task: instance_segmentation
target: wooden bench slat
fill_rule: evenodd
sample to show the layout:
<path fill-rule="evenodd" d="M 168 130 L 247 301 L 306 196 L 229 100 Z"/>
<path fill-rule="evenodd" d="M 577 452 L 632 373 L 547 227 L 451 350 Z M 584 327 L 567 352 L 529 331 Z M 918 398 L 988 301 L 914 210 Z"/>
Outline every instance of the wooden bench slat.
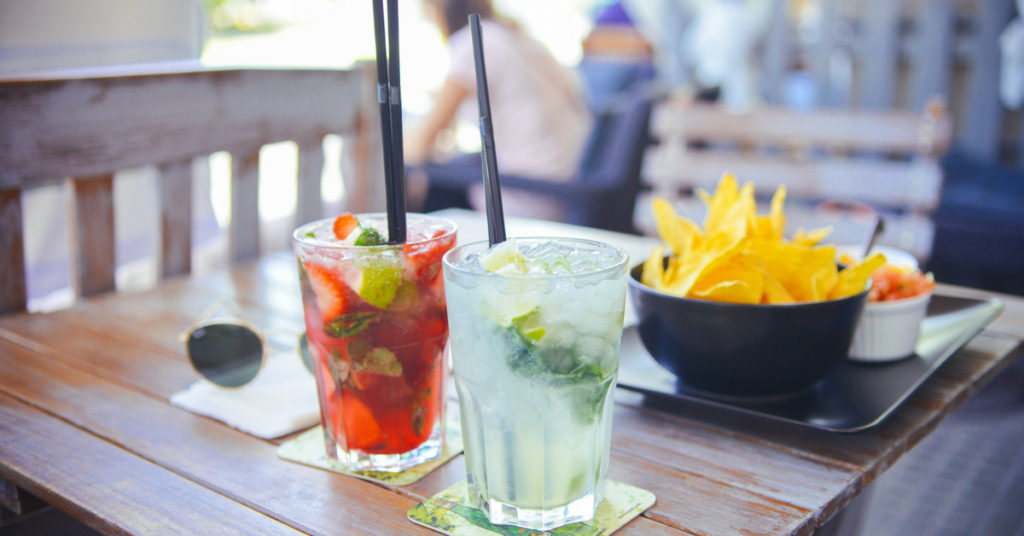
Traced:
<path fill-rule="evenodd" d="M 672 99 L 657 106 L 652 118 L 651 134 L 665 143 L 682 140 L 709 140 L 715 142 L 737 141 L 757 146 L 802 147 L 806 149 L 821 148 L 834 148 L 852 152 L 869 151 L 916 153 L 941 151 L 948 147 L 952 131 L 951 122 L 944 116 L 937 120 L 932 140 L 922 148 L 922 125 L 928 121 L 921 115 L 909 112 L 824 109 L 809 111 L 796 111 L 774 106 L 765 106 L 747 110 L 730 110 L 714 104 L 692 103 L 682 99 Z"/>
<path fill-rule="evenodd" d="M 834 198 L 866 202 L 879 207 L 931 211 L 938 207 L 942 178 L 941 168 L 933 159 L 904 162 L 893 162 L 863 159 L 821 159 L 791 160 L 758 154 L 736 154 L 728 152 L 700 151 L 675 154 L 662 148 L 655 148 L 647 153 L 651 163 L 647 177 L 656 189 L 682 191 L 700 188 L 711 192 L 724 172 L 732 172 L 740 182 L 753 181 L 760 197 L 770 197 L 779 186 L 786 186 L 788 196 L 793 199 L 822 200 Z"/>
<path fill-rule="evenodd" d="M 28 304 L 22 223 L 19 193 L 74 177 L 107 177 L 134 167 L 156 165 L 162 173 L 159 182 L 161 234 L 158 240 L 158 279 L 191 272 L 191 161 L 223 150 L 235 153 L 235 165 L 231 199 L 234 221 L 229 232 L 229 260 L 253 259 L 260 251 L 258 192 L 258 151 L 267 144 L 291 140 L 301 145 L 298 218 L 311 219 L 319 214 L 320 195 L 319 174 L 323 167 L 322 142 L 327 133 L 340 135 L 360 150 L 344 175 L 348 191 L 358 195 L 357 204 L 367 210 L 383 206 L 383 196 L 370 197 L 366 179 L 381 151 L 380 144 L 367 142 L 376 124 L 364 117 L 376 111 L 374 71 L 369 65 L 346 70 L 322 69 L 207 68 L 193 62 L 172 62 L 0 76 L 0 124 L 16 126 L 0 130 L 0 218 L 5 223 L 0 233 L 0 253 L 6 254 L 0 265 L 0 313 L 25 310 Z M 72 205 L 78 215 L 70 225 L 79 236 L 71 241 L 73 250 L 80 253 L 78 268 L 73 270 L 72 285 L 83 296 L 116 289 L 115 235 L 107 231 L 113 220 L 105 207 L 111 188 L 105 183 L 76 184 Z"/>
<path fill-rule="evenodd" d="M 113 174 L 92 177 L 72 178 L 72 194 L 71 243 L 73 264 L 72 275 L 72 283 L 78 296 L 89 296 L 114 290 L 116 262 L 115 251 L 113 185 Z"/>
<path fill-rule="evenodd" d="M 21 203 L 21 192 L 18 188 L 10 190 L 0 190 L 0 315 L 13 311 L 24 310 L 27 298 L 25 271 L 23 213 Z"/>
<path fill-rule="evenodd" d="M 15 483 L 101 532 L 116 534 L 269 534 L 296 535 L 300 532 L 203 486 L 171 472 L 88 433 L 0 392 L 0 456 L 5 462 L 5 471 Z"/>
<path fill-rule="evenodd" d="M 231 216 L 229 238 L 230 257 L 234 261 L 242 261 L 255 258 L 260 254 L 259 185 L 259 150 L 252 152 L 232 152 L 231 157 L 232 164 L 231 189 Z"/>
<path fill-rule="evenodd" d="M 295 227 L 322 218 L 322 200 L 321 193 L 323 168 L 325 160 L 321 141 L 316 143 L 308 142 L 298 143 L 298 150 L 297 192 L 295 218 Z"/>
<path fill-rule="evenodd" d="M 187 158 L 171 162 L 164 163 L 160 167 L 161 241 L 160 278 L 186 274 L 191 271 L 192 227 L 192 158 Z"/>
<path fill-rule="evenodd" d="M 196 71 L 58 80 L 3 81 L 0 85 L 0 125 L 15 125 L 19 128 L 0 129 L 0 159 L 4 164 L 4 173 L 0 178 L 0 188 L 28 187 L 58 180 L 66 175 L 89 176 L 110 173 L 137 166 L 170 161 L 242 147 L 253 148 L 280 141 L 354 132 L 362 88 L 361 74 L 358 70 L 266 69 L 217 70 L 198 67 Z"/>

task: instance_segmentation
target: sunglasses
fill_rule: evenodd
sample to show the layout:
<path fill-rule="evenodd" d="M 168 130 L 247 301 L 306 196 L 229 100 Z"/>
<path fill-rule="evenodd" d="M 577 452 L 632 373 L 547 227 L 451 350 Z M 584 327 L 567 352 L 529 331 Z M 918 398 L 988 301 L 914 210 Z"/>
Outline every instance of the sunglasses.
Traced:
<path fill-rule="evenodd" d="M 307 370 L 312 373 L 312 360 L 305 332 L 300 334 L 283 328 L 269 328 L 260 330 L 251 324 L 240 319 L 237 311 L 230 302 L 219 300 L 207 308 L 179 337 L 179 341 L 184 344 L 189 361 L 196 373 L 206 380 L 218 386 L 230 388 L 242 387 L 255 379 L 266 363 L 268 352 L 267 336 L 278 333 L 297 337 L 297 351 Z M 214 314 L 225 310 L 233 315 L 214 318 Z"/>

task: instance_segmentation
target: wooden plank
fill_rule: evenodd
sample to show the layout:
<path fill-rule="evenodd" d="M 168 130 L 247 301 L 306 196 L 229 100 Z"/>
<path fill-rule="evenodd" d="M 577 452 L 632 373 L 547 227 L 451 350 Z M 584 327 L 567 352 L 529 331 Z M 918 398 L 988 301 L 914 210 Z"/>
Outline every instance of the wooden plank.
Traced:
<path fill-rule="evenodd" d="M 71 179 L 73 187 L 72 211 L 70 236 L 73 264 L 73 277 L 72 284 L 78 296 L 89 296 L 114 290 L 116 265 L 113 194 L 113 174 L 92 177 L 82 177 Z"/>
<path fill-rule="evenodd" d="M 924 0 L 919 3 L 916 19 L 917 26 L 912 52 L 912 75 L 910 104 L 914 110 L 922 110 L 931 98 L 940 97 L 948 102 L 950 94 L 950 82 L 954 59 L 953 55 L 955 10 L 954 0 Z"/>
<path fill-rule="evenodd" d="M 674 469 L 694 479 L 700 477 L 763 497 L 761 501 L 778 507 L 795 508 L 804 512 L 805 521 L 820 524 L 837 511 L 838 507 L 829 508 L 829 502 L 823 498 L 852 496 L 861 486 L 860 467 L 820 458 L 809 452 L 778 448 L 770 443 L 679 419 L 671 415 L 617 406 L 615 419 L 616 431 L 612 447 L 628 457 L 661 464 L 665 469 Z"/>
<path fill-rule="evenodd" d="M 132 386 L 136 389 L 165 399 L 184 388 L 197 379 L 195 374 L 186 363 L 183 350 L 176 338 L 194 318 L 171 318 L 158 316 L 134 323 L 124 315 L 102 318 L 95 312 L 76 308 L 71 312 L 62 311 L 59 318 L 61 329 L 67 329 L 68 336 L 54 336 L 54 321 L 48 321 L 40 315 L 28 315 L 12 319 L 11 323 L 0 329 L 0 337 L 16 341 L 24 347 L 42 351 L 43 347 L 32 341 L 52 339 L 50 347 L 56 352 L 50 357 L 65 366 L 74 366 L 93 371 L 121 384 Z M 114 347 L 132 355 L 137 364 L 108 358 Z M 122 324 L 125 328 L 111 329 Z M 148 337 L 145 331 L 154 331 Z"/>
<path fill-rule="evenodd" d="M 903 111 L 885 111 L 820 109 L 809 112 L 794 111 L 774 106 L 765 106 L 747 110 L 729 110 L 713 104 L 691 103 L 678 98 L 658 105 L 652 117 L 651 134 L 659 139 L 680 135 L 689 140 L 734 141 L 757 147 L 768 146 L 787 148 L 798 147 L 806 149 L 819 148 L 852 151 L 872 151 L 916 154 L 919 150 L 921 126 L 927 121 L 922 113 Z M 937 147 L 948 146 L 948 116 L 939 117 Z"/>
<path fill-rule="evenodd" d="M 15 516 L 24 515 L 45 508 L 50 508 L 46 503 L 23 489 L 20 488 L 7 478 L 0 477 L 0 507 L 0 526 L 3 526 L 8 514 Z M 5 507 L 9 512 L 3 510 Z"/>
<path fill-rule="evenodd" d="M 260 252 L 259 185 L 259 149 L 254 151 L 234 152 L 231 156 L 232 167 L 231 188 L 231 219 L 229 229 L 229 242 L 230 258 L 236 262 L 257 258 Z"/>
<path fill-rule="evenodd" d="M 24 315 L 8 317 L 0 329 L 0 336 L 19 341 L 23 346 L 39 348 L 32 340 L 49 340 L 48 347 L 55 351 L 56 359 L 68 365 L 86 369 L 113 381 L 166 400 L 196 380 L 196 375 L 186 363 L 183 348 L 178 338 L 204 310 L 219 299 L 228 299 L 237 307 L 240 317 L 258 327 L 267 328 L 273 327 L 300 332 L 304 325 L 295 267 L 293 262 L 280 265 L 294 280 L 294 287 L 282 292 L 260 292 L 259 286 L 275 286 L 253 276 L 234 280 L 207 275 L 203 286 L 187 284 L 187 280 L 174 279 L 163 283 L 156 289 L 137 293 L 107 295 L 83 301 L 71 308 L 44 315 Z M 54 321 L 79 337 L 53 337 Z M 110 359 L 112 346 L 132 356 L 129 360 Z"/>
<path fill-rule="evenodd" d="M 188 158 L 160 165 L 161 243 L 161 253 L 159 271 L 160 278 L 186 274 L 191 271 L 192 234 L 192 160 Z"/>
<path fill-rule="evenodd" d="M 789 159 L 757 154 L 738 154 L 727 151 L 689 151 L 670 164 L 660 165 L 660 157 L 656 150 L 648 153 L 654 160 L 648 168 L 646 178 L 654 182 L 673 184 L 678 191 L 689 191 L 698 188 L 711 192 L 724 172 L 734 173 L 740 182 L 754 181 L 756 188 L 756 195 L 766 200 L 781 186 L 785 186 L 791 199 L 818 201 L 829 199 L 866 202 L 878 208 L 888 208 L 930 211 L 938 206 L 942 181 L 942 171 L 937 162 L 929 159 L 907 162 L 897 162 L 867 159 Z"/>
<path fill-rule="evenodd" d="M 137 390 L 117 385 L 76 367 L 70 367 L 56 358 L 56 353 L 45 346 L 29 349 L 0 337 L 0 390 L 83 430 L 177 475 L 305 532 L 320 534 L 433 534 L 410 523 L 404 513 L 416 503 L 369 482 L 282 460 L 276 457 L 276 445 L 239 432 L 220 423 L 171 406 L 166 400 L 140 395 Z M 60 479 L 44 472 L 37 462 L 16 482 L 35 492 L 24 480 L 51 481 Z M 133 357 L 111 343 L 110 358 L 126 363 Z M 135 485 L 135 478 L 123 477 L 115 480 L 125 486 Z M 39 437 L 27 441 L 28 445 L 48 440 Z M 99 499 L 81 498 L 87 504 L 99 503 Z M 79 441 L 69 442 L 65 448 L 73 449 Z M 88 338 L 99 339 L 100 335 L 91 333 Z M 6 452 L 0 458 L 9 464 Z M 157 485 L 166 479 L 155 479 Z"/>
<path fill-rule="evenodd" d="M 786 503 L 775 501 L 761 494 L 753 493 L 682 471 L 666 468 L 661 460 L 631 459 L 629 455 L 619 455 L 610 463 L 609 478 L 637 484 L 652 491 L 659 501 L 645 514 L 647 518 L 680 530 L 687 534 L 718 536 L 745 534 L 811 534 L 814 529 L 814 513 Z"/>
<path fill-rule="evenodd" d="M 164 469 L 117 446 L 0 392 L 0 474 L 98 531 L 113 534 L 269 534 L 296 535 L 300 532 L 234 501 L 216 492 Z"/>
<path fill-rule="evenodd" d="M 899 19 L 902 1 L 886 0 L 866 0 L 865 15 L 862 21 L 865 27 L 859 43 L 858 62 L 861 66 L 858 87 L 860 107 L 880 110 L 892 108 L 895 102 L 894 95 L 899 50 L 898 45 Z"/>
<path fill-rule="evenodd" d="M 27 294 L 24 243 L 24 229 L 20 189 L 0 190 L 0 254 L 0 311 L 0 315 L 12 312 L 25 310 L 27 305 Z"/>
<path fill-rule="evenodd" d="M 959 141 L 964 149 L 984 159 L 995 159 L 998 155 L 998 146 L 1003 117 L 1002 105 L 998 95 L 998 85 L 1001 53 L 999 47 L 999 35 L 1014 13 L 1014 3 L 1006 0 L 981 0 L 976 17 L 976 28 L 972 37 L 972 45 L 970 49 L 970 64 L 966 92 L 965 109 L 969 111 L 962 119 Z"/>
<path fill-rule="evenodd" d="M 0 125 L 18 125 L 18 129 L 0 129 L 0 163 L 5 172 L 0 178 L 0 188 L 29 187 L 72 175 L 87 176 L 105 174 L 140 165 L 177 160 L 241 147 L 254 148 L 273 142 L 333 133 L 353 133 L 362 89 L 363 70 L 267 69 L 197 69 L 192 71 L 145 73 L 145 69 L 135 68 L 143 74 L 130 75 L 86 70 L 68 74 L 73 79 L 0 79 Z"/>
<path fill-rule="evenodd" d="M 324 163 L 324 156 L 322 140 L 298 143 L 297 195 L 294 228 L 322 217 L 322 199 L 321 192 Z"/>

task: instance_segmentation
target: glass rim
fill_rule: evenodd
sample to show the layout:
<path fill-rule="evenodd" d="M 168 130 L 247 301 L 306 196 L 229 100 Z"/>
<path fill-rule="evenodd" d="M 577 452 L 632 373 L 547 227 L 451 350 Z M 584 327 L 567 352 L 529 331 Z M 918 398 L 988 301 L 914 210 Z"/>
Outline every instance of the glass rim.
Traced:
<path fill-rule="evenodd" d="M 541 236 L 530 236 L 528 237 L 512 237 L 508 239 L 519 242 L 528 241 L 550 241 L 580 243 L 615 252 L 620 256 L 618 260 L 606 266 L 577 273 L 545 274 L 501 274 L 468 270 L 452 264 L 451 258 L 461 251 L 475 247 L 485 246 L 482 251 L 489 249 L 490 245 L 488 240 L 482 240 L 456 246 L 444 254 L 441 261 L 444 267 L 456 273 L 482 277 L 533 280 L 568 278 L 592 276 L 613 272 L 618 269 L 625 267 L 628 276 L 629 256 L 623 249 L 608 243 L 584 238 Z"/>
<path fill-rule="evenodd" d="M 432 242 L 443 240 L 456 234 L 458 226 L 454 221 L 448 218 L 428 214 L 414 213 L 407 213 L 407 221 L 410 216 L 416 219 L 432 220 L 443 223 L 448 227 L 443 234 L 416 241 L 409 241 L 398 244 L 386 244 L 370 246 L 361 246 L 328 242 L 305 236 L 306 229 L 317 227 L 326 222 L 334 221 L 336 217 L 321 218 L 301 225 L 292 232 L 292 241 L 300 245 L 322 248 L 329 248 L 339 250 L 382 250 L 399 246 L 428 244 Z M 368 218 L 378 218 L 386 221 L 387 216 L 386 212 L 370 212 L 366 213 L 353 214 L 357 219 Z"/>

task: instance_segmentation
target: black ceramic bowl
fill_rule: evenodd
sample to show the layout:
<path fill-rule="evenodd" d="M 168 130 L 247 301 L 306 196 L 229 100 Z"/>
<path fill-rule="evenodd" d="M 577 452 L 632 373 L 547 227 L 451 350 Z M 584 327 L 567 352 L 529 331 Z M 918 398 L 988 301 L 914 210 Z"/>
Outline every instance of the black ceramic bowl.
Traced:
<path fill-rule="evenodd" d="M 866 301 L 867 291 L 850 297 L 831 301 L 778 305 L 746 305 L 677 297 L 660 292 L 641 283 L 642 263 L 630 270 L 629 292 L 638 317 L 639 334 L 645 347 L 658 363 L 676 375 L 681 389 L 726 398 L 769 398 L 800 394 L 833 372 L 847 356 L 856 325 Z"/>

